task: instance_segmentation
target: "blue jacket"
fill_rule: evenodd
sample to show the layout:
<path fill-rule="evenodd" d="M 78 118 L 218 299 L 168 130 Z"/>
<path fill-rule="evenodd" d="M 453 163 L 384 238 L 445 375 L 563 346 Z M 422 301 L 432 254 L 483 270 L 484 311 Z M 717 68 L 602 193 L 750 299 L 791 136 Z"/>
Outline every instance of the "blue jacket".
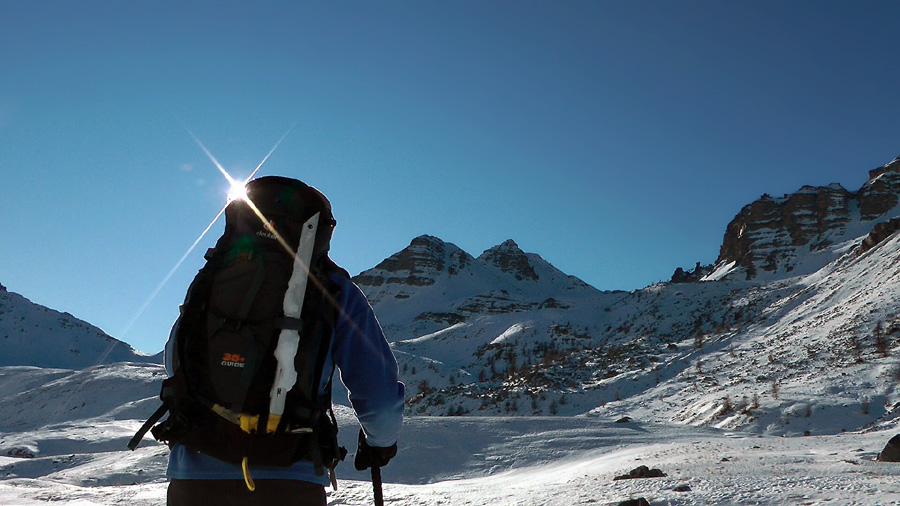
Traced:
<path fill-rule="evenodd" d="M 325 373 L 320 385 L 320 394 L 324 393 L 327 382 L 335 366 L 340 370 L 340 378 L 349 391 L 349 399 L 364 430 L 368 445 L 378 447 L 387 447 L 396 443 L 401 430 L 404 401 L 404 385 L 398 381 L 398 366 L 372 309 L 364 295 L 352 281 L 341 273 L 334 273 L 329 276 L 341 289 L 340 302 L 343 310 L 337 321 L 324 369 Z M 244 480 L 240 465 L 224 462 L 176 444 L 170 452 L 167 474 L 170 479 L 227 479 Z M 327 476 L 316 476 L 312 463 L 301 461 L 290 467 L 250 466 L 250 474 L 255 479 L 295 479 L 326 485 L 330 482 Z M 172 354 L 173 340 L 171 334 L 165 348 L 165 364 L 167 372 L 172 375 Z"/>

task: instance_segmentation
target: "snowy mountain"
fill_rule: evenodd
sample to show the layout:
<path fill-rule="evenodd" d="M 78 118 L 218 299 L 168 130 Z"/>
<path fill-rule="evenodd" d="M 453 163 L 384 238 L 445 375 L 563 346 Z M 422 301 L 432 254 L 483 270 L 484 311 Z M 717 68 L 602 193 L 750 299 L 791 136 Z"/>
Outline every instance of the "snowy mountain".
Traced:
<path fill-rule="evenodd" d="M 453 245 L 427 235 L 413 240 L 410 246 L 354 279 L 368 295 L 394 346 L 410 396 L 409 414 L 547 415 L 588 413 L 603 417 L 628 416 L 660 423 L 691 423 L 782 434 L 838 433 L 896 419 L 900 363 L 894 357 L 900 336 L 900 313 L 897 309 L 898 279 L 900 163 L 898 159 L 870 173 L 869 181 L 855 194 L 837 187 L 807 188 L 775 200 L 767 196 L 744 208 L 728 227 L 717 266 L 695 268 L 697 283 L 662 283 L 628 293 L 602 292 L 560 272 L 537 255 L 524 253 L 510 240 L 475 258 Z M 836 411 L 850 412 L 853 416 L 834 417 Z"/>
<path fill-rule="evenodd" d="M 589 335 L 600 335 L 600 328 L 591 323 L 597 313 L 625 296 L 626 292 L 601 292 L 575 277 L 564 274 L 536 254 L 525 254 L 512 239 L 486 251 L 476 258 L 451 244 L 434 237 L 424 236 L 414 239 L 408 247 L 354 278 L 369 298 L 395 350 L 408 389 L 426 394 L 410 398 L 410 407 L 417 413 L 441 414 L 473 411 L 473 406 L 446 405 L 444 393 L 429 397 L 430 392 L 467 388 L 500 388 L 500 384 L 488 386 L 487 379 L 510 369 L 511 360 L 523 360 L 522 367 L 533 355 L 534 347 L 552 350 L 564 343 L 575 342 Z M 521 359 L 511 358 L 517 350 L 521 351 Z"/>
<path fill-rule="evenodd" d="M 101 330 L 67 313 L 62 313 L 33 303 L 21 295 L 9 291 L 0 284 L 0 366 L 33 366 L 50 368 L 79 369 L 96 365 L 127 361 L 161 363 L 161 357 L 142 354 L 126 344 L 109 336 Z"/>

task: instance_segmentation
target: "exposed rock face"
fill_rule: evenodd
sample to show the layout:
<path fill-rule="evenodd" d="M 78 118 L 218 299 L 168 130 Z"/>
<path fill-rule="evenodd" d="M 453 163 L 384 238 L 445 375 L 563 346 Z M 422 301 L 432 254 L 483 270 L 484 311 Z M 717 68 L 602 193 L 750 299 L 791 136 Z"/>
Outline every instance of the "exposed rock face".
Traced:
<path fill-rule="evenodd" d="M 445 272 L 451 275 L 457 274 L 474 261 L 473 257 L 455 246 L 435 237 L 424 235 L 413 239 L 408 247 L 384 260 L 373 269 L 354 278 L 355 282 L 361 286 L 380 286 L 384 284 L 401 284 L 413 286 L 428 286 L 434 284 L 436 277 Z M 371 273 L 378 270 L 378 274 Z"/>
<path fill-rule="evenodd" d="M 892 235 L 900 229 L 900 217 L 881 223 L 877 224 L 859 247 L 858 254 L 862 254 L 876 246 L 878 244 Z"/>
<path fill-rule="evenodd" d="M 498 246 L 485 251 L 478 259 L 496 267 L 502 271 L 512 275 L 518 280 L 530 280 L 537 281 L 539 277 L 526 255 L 518 246 L 511 238 Z"/>
<path fill-rule="evenodd" d="M 697 282 L 701 281 L 703 277 L 709 274 L 713 271 L 713 266 L 710 265 L 706 266 L 701 265 L 701 262 L 697 262 L 693 270 L 687 271 L 680 267 L 677 268 L 673 274 L 670 282 L 675 283 L 684 283 Z"/>
<path fill-rule="evenodd" d="M 717 263 L 733 261 L 746 269 L 748 279 L 756 276 L 759 269 L 770 272 L 790 272 L 794 269 L 799 247 L 811 252 L 820 251 L 840 240 L 853 239 L 845 236 L 849 223 L 874 224 L 892 217 L 884 215 L 897 207 L 900 194 L 900 157 L 890 163 L 870 172 L 868 182 L 854 194 L 836 183 L 825 187 L 805 186 L 795 193 L 776 198 L 766 195 L 743 208 L 727 227 Z"/>
<path fill-rule="evenodd" d="M 863 220 L 869 220 L 875 219 L 892 209 L 898 204 L 898 193 L 900 193 L 900 156 L 891 162 L 877 169 L 870 171 L 869 180 L 859 192 L 860 210 Z"/>

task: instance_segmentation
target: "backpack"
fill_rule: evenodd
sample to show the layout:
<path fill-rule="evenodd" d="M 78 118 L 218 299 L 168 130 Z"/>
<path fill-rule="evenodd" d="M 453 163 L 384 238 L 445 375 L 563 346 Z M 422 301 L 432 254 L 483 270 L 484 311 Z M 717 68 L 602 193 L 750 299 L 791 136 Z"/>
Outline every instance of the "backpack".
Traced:
<path fill-rule="evenodd" d="M 289 466 L 299 461 L 312 461 L 318 476 L 328 469 L 334 482 L 334 468 L 347 452 L 337 444 L 337 426 L 331 406 L 331 378 L 334 370 L 328 371 L 324 395 L 318 394 L 325 362 L 338 312 L 339 289 L 327 274 L 335 272 L 350 276 L 327 257 L 334 221 L 328 201 L 318 190 L 293 179 L 267 175 L 247 183 L 247 198 L 230 201 L 225 212 L 225 232 L 205 257 L 207 261 L 191 283 L 171 335 L 173 375 L 163 381 L 160 396 L 163 403 L 127 445 L 133 450 L 149 429 L 157 440 L 170 444 L 178 443 L 220 460 L 242 465 L 248 488 L 254 489 L 247 465 Z M 153 427 L 167 411 L 170 416 Z"/>

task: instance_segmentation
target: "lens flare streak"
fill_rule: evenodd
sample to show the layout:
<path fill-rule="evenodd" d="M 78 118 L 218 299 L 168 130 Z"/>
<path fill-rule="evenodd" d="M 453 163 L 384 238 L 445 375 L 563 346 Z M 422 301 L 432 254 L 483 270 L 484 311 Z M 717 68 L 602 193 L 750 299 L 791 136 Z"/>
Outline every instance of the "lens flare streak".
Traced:
<path fill-rule="evenodd" d="M 246 184 L 259 170 L 262 166 L 269 158 L 279 146 L 284 139 L 289 135 L 296 125 L 298 123 L 294 123 L 283 135 L 276 143 L 267 154 L 257 167 L 255 168 L 244 182 Z"/>
<path fill-rule="evenodd" d="M 227 205 L 219 211 L 215 217 L 168 273 L 142 305 L 136 313 L 127 324 L 121 335 L 125 337 L 139 318 L 147 308 L 152 301 L 158 294 L 203 238 L 209 231 L 222 215 L 226 211 Z"/>
<path fill-rule="evenodd" d="M 193 138 L 198 145 L 221 173 L 224 176 L 231 186 L 234 186 L 240 183 L 233 178 L 222 166 L 205 146 L 193 132 L 189 128 L 185 127 L 188 132 Z"/>

